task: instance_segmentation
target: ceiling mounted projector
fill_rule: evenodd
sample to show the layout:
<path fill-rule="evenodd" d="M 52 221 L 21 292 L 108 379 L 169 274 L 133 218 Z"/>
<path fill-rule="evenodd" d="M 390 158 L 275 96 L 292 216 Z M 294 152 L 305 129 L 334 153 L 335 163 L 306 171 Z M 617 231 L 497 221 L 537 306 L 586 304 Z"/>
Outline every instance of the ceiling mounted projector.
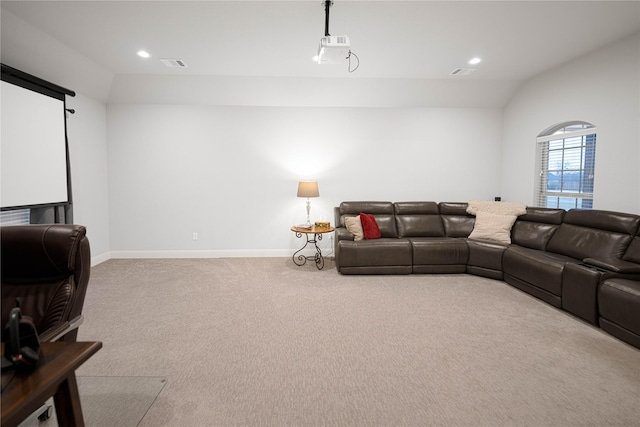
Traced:
<path fill-rule="evenodd" d="M 335 64 L 342 63 L 349 57 L 350 51 L 350 42 L 348 36 L 344 35 L 345 36 L 325 36 L 321 38 L 318 50 L 317 59 L 318 64 Z"/>
<path fill-rule="evenodd" d="M 329 32 L 329 10 L 333 3 L 333 0 L 324 0 L 325 12 L 325 35 L 320 40 L 317 55 L 312 59 L 319 64 L 339 64 L 348 61 L 348 71 L 353 73 L 359 66 L 359 59 L 351 50 L 350 41 L 348 35 L 335 36 L 331 36 Z M 352 68 L 351 61 L 352 55 L 357 61 L 357 65 Z"/>

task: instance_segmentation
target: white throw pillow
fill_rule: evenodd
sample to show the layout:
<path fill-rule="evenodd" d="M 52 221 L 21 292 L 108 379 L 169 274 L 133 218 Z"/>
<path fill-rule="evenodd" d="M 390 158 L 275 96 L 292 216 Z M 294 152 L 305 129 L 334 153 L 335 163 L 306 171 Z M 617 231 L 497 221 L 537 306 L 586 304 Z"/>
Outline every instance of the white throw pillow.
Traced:
<path fill-rule="evenodd" d="M 476 217 L 475 224 L 472 232 L 469 236 L 469 239 L 478 240 L 490 240 L 508 244 L 511 244 L 510 231 L 517 218 L 517 215 L 503 215 L 480 211 L 478 211 Z"/>
<path fill-rule="evenodd" d="M 517 216 L 526 214 L 526 204 L 522 203 L 506 202 L 472 200 L 468 202 L 467 214 L 475 215 L 481 211 L 504 215 L 515 215 Z"/>
<path fill-rule="evenodd" d="M 359 215 L 355 217 L 345 217 L 345 225 L 348 231 L 354 234 L 354 241 L 364 240 L 364 234 L 362 226 Z"/>

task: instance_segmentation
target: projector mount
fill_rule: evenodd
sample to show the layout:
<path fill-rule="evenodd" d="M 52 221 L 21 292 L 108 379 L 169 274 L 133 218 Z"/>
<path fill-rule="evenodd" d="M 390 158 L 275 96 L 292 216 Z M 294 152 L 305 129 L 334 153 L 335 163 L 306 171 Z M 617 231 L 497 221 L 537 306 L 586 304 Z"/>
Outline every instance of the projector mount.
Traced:
<path fill-rule="evenodd" d="M 324 5 L 325 3 L 325 36 L 330 36 L 329 29 L 329 22 L 330 8 L 333 4 L 333 0 L 325 0 Z"/>
<path fill-rule="evenodd" d="M 315 58 L 318 64 L 333 64 L 342 63 L 348 59 L 348 70 L 350 73 L 356 70 L 359 66 L 359 59 L 356 54 L 351 51 L 349 38 L 347 35 L 341 36 L 331 36 L 329 32 L 329 24 L 330 8 L 333 4 L 333 0 L 324 0 L 325 14 L 325 35 L 321 38 L 318 50 L 318 54 Z M 357 60 L 357 64 L 353 69 L 351 66 L 351 59 L 352 55 Z"/>

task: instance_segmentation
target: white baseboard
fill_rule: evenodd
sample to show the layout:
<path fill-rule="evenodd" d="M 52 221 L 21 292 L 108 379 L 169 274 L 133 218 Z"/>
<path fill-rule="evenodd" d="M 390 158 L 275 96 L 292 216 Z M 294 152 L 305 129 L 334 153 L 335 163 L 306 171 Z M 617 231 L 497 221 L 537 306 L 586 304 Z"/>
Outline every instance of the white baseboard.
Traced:
<path fill-rule="evenodd" d="M 236 249 L 232 250 L 143 250 L 139 251 L 135 250 L 115 251 L 106 252 L 102 254 L 92 257 L 91 264 L 93 266 L 100 264 L 111 259 L 133 259 L 152 258 L 157 259 L 168 258 L 231 258 L 280 257 L 291 257 L 296 250 L 286 249 L 263 249 L 259 250 L 255 249 Z M 330 247 L 325 256 L 332 257 L 334 252 Z"/>
<path fill-rule="evenodd" d="M 92 256 L 91 261 L 91 266 L 94 266 L 102 263 L 110 259 L 111 259 L 111 252 L 107 252 L 96 256 Z"/>
<path fill-rule="evenodd" d="M 292 250 L 249 250 L 239 249 L 237 250 L 164 250 L 130 251 L 110 251 L 110 258 L 117 259 L 154 258 L 212 258 L 235 257 L 291 257 L 294 251 Z"/>

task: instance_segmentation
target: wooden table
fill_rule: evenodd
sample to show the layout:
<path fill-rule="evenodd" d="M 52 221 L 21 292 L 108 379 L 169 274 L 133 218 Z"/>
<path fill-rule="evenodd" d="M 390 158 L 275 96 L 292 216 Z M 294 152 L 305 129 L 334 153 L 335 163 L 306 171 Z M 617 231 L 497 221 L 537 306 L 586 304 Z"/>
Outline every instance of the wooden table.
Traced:
<path fill-rule="evenodd" d="M 57 419 L 59 427 L 74 426 L 84 426 L 84 421 L 82 413 L 75 372 L 78 368 L 102 347 L 102 342 L 42 342 L 39 365 L 33 372 L 21 373 L 9 370 L 2 373 L 1 416 L 1 426 L 6 427 L 16 426 L 38 409 L 49 397 L 54 396 Z"/>
<path fill-rule="evenodd" d="M 325 228 L 321 228 L 313 226 L 309 229 L 305 228 L 301 228 L 297 226 L 293 226 L 290 230 L 296 233 L 296 237 L 301 238 L 303 235 L 306 236 L 306 241 L 303 247 L 294 253 L 293 260 L 296 265 L 301 266 L 305 264 L 310 259 L 314 260 L 316 266 L 320 271 L 324 266 L 324 259 L 320 249 L 316 243 L 322 240 L 322 234 L 332 232 L 336 229 L 333 227 Z M 313 256 L 306 256 L 299 253 L 304 249 L 310 244 L 315 245 L 315 252 Z"/>

